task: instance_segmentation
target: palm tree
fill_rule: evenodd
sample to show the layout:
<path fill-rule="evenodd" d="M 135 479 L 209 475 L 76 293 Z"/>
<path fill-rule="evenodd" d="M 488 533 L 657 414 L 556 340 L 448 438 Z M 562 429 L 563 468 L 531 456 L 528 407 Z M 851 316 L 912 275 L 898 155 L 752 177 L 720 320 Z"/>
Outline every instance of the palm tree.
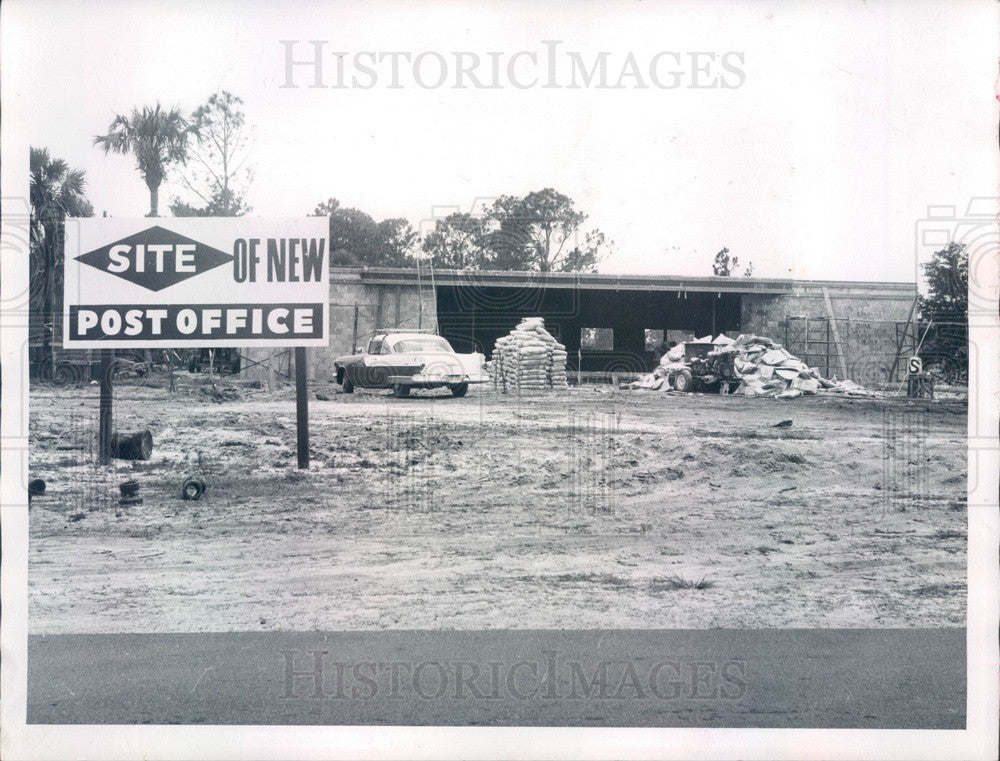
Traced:
<path fill-rule="evenodd" d="M 106 155 L 112 152 L 123 155 L 131 154 L 135 156 L 137 167 L 150 192 L 150 217 L 158 217 L 158 192 L 168 167 L 175 163 L 184 163 L 187 157 L 188 137 L 197 132 L 176 107 L 166 112 L 158 102 L 154 107 L 144 106 L 141 110 L 133 108 L 129 116 L 117 115 L 111 123 L 107 134 L 95 136 L 92 142 L 103 149 Z"/>
<path fill-rule="evenodd" d="M 65 217 L 88 217 L 93 215 L 93 207 L 84 195 L 85 175 L 83 170 L 71 169 L 64 160 L 51 158 L 47 149 L 31 147 L 30 152 L 30 190 L 31 212 L 30 222 L 31 306 L 32 315 L 42 317 L 42 332 L 43 361 L 50 361 L 54 324 L 54 298 L 56 274 L 61 272 L 63 225 Z"/>

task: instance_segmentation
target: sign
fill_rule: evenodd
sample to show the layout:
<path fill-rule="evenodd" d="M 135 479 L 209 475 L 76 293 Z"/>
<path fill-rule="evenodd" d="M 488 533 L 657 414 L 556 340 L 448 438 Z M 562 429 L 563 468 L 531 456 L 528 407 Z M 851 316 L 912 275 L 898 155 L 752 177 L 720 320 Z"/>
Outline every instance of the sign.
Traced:
<path fill-rule="evenodd" d="M 329 257 L 327 217 L 268 219 L 241 217 L 215 218 L 67 219 L 66 226 L 63 347 L 68 348 L 105 348 L 293 346 L 328 346 Z"/>
<path fill-rule="evenodd" d="M 908 375 L 920 375 L 922 372 L 922 359 L 918 356 L 914 356 L 908 359 Z"/>

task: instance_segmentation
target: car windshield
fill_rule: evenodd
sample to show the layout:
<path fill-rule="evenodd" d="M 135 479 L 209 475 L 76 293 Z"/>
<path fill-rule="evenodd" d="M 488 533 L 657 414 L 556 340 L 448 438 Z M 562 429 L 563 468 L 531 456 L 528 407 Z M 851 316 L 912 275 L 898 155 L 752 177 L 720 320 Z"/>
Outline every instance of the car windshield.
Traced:
<path fill-rule="evenodd" d="M 444 339 L 436 337 L 422 337 L 418 338 L 410 338 L 401 340 L 393 344 L 393 351 L 397 353 L 432 352 L 451 352 L 451 348 L 448 343 Z"/>

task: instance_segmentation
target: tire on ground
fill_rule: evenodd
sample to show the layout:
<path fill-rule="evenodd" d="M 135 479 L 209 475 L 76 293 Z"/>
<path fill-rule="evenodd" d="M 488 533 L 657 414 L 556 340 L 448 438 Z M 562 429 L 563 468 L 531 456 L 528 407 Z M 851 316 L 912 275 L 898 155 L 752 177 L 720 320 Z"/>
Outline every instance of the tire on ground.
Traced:
<path fill-rule="evenodd" d="M 689 369 L 681 369 L 674 375 L 673 384 L 674 389 L 680 392 L 690 392 L 693 388 L 693 376 Z"/>
<path fill-rule="evenodd" d="M 74 367 L 68 364 L 58 364 L 51 370 L 51 380 L 58 385 L 65 386 L 79 383 L 80 379 L 79 375 Z"/>
<path fill-rule="evenodd" d="M 182 498 L 185 500 L 198 500 L 203 495 L 206 488 L 204 482 L 198 478 L 190 478 L 185 481 L 182 488 Z"/>
<path fill-rule="evenodd" d="M 450 387 L 453 397 L 464 397 L 468 391 L 469 383 L 461 383 Z"/>

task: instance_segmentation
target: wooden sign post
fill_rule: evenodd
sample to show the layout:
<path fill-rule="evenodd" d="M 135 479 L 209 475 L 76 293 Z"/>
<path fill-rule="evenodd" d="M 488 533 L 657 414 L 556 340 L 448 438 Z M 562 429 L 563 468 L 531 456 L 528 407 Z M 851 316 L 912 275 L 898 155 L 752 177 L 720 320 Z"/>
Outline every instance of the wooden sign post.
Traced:
<path fill-rule="evenodd" d="M 296 408 L 297 449 L 298 469 L 308 469 L 310 461 L 309 452 L 308 407 L 307 360 L 307 351 L 305 347 L 295 347 L 295 354 Z"/>
<path fill-rule="evenodd" d="M 114 361 L 114 349 L 100 349 L 100 362 L 99 366 L 100 378 L 99 425 L 98 447 L 99 464 L 103 466 L 111 464 L 112 456 L 113 392 L 112 376 Z"/>

